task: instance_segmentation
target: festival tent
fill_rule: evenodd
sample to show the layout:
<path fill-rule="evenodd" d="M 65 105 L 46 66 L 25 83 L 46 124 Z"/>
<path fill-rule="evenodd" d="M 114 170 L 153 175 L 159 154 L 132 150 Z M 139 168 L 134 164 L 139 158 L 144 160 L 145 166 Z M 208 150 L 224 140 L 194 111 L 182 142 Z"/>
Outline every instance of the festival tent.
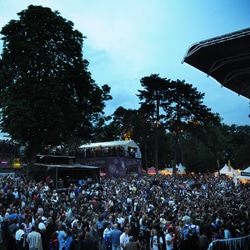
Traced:
<path fill-rule="evenodd" d="M 229 164 L 230 165 L 225 164 L 223 168 L 219 170 L 219 173 L 222 174 L 229 176 L 235 176 L 237 175 L 237 171 L 235 171 L 233 167 Z"/>
<path fill-rule="evenodd" d="M 115 147 L 120 146 L 124 147 L 125 150 L 129 150 L 129 148 L 132 148 L 138 150 L 136 151 L 140 151 L 140 149 L 138 145 L 132 140 L 122 140 L 120 141 L 115 141 L 101 142 L 89 143 L 81 145 L 80 148 L 84 149 L 85 148 L 96 148 L 103 147 L 101 148 L 108 147 Z"/>
<path fill-rule="evenodd" d="M 180 162 L 179 165 L 176 165 L 178 175 L 179 174 L 185 174 L 186 172 L 185 168 Z"/>
<path fill-rule="evenodd" d="M 248 167 L 241 172 L 249 173 L 250 175 L 250 166 Z"/>
<path fill-rule="evenodd" d="M 180 163 L 178 166 L 176 163 L 176 173 L 179 174 L 183 174 L 187 173 L 185 171 L 185 167 Z M 160 171 L 161 174 L 166 175 L 172 175 L 173 173 L 173 168 L 165 168 L 165 169 Z"/>
<path fill-rule="evenodd" d="M 161 174 L 164 175 L 172 175 L 173 173 L 173 169 L 171 168 L 165 168 L 165 169 L 160 171 Z"/>
<path fill-rule="evenodd" d="M 156 174 L 156 170 L 155 167 L 150 167 L 148 170 L 148 174 L 155 175 Z"/>
<path fill-rule="evenodd" d="M 250 182 L 250 166 L 248 167 L 242 171 L 241 170 L 240 176 L 239 174 L 236 178 L 240 181 L 244 183 L 248 182 L 249 180 Z"/>

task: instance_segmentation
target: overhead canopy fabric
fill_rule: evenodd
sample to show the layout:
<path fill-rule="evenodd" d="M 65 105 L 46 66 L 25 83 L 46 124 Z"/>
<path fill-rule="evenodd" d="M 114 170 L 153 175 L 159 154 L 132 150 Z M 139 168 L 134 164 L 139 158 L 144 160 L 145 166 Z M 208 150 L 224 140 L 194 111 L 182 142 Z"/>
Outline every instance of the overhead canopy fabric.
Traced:
<path fill-rule="evenodd" d="M 250 99 L 250 28 L 249 28 L 220 36 L 199 42 L 194 44 L 189 48 L 184 57 L 183 61 L 198 69 L 217 80 L 220 84 L 237 93 Z"/>
<path fill-rule="evenodd" d="M 102 142 L 92 143 L 81 145 L 80 148 L 90 148 L 107 147 L 111 147 L 122 146 L 126 148 L 127 149 L 129 147 L 138 149 L 140 152 L 139 146 L 132 140 L 124 140 L 122 141 L 116 141 Z"/>
<path fill-rule="evenodd" d="M 237 176 L 237 180 L 238 179 L 250 180 L 250 166 L 248 167 L 242 171 L 241 171 L 240 175 Z"/>

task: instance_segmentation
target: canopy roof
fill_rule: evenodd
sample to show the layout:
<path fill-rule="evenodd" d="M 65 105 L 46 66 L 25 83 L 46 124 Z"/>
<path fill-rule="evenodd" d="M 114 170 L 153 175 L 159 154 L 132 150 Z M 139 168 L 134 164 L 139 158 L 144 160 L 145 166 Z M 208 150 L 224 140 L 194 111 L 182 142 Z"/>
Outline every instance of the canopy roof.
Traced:
<path fill-rule="evenodd" d="M 92 148 L 105 147 L 109 147 L 122 146 L 127 148 L 128 147 L 137 148 L 139 151 L 139 148 L 137 144 L 132 140 L 124 140 L 122 141 L 116 141 L 100 142 L 92 143 L 81 145 L 80 148 Z"/>
<path fill-rule="evenodd" d="M 70 165 L 64 164 L 51 164 L 41 163 L 37 163 L 34 165 L 38 166 L 51 168 L 66 169 L 90 169 L 88 170 L 94 169 L 92 170 L 96 169 L 100 169 L 100 167 L 96 166 L 83 165 L 77 164 L 68 164 Z"/>
<path fill-rule="evenodd" d="M 183 61 L 211 76 L 222 85 L 235 92 L 250 99 L 250 28 L 242 30 L 216 37 L 193 44 L 187 51 L 184 57 Z"/>
<path fill-rule="evenodd" d="M 243 172 L 250 173 L 250 166 L 248 167 L 241 172 Z"/>
<path fill-rule="evenodd" d="M 241 179 L 250 180 L 250 166 L 248 167 L 242 171 L 241 171 L 240 175 L 237 176 L 237 179 Z"/>
<path fill-rule="evenodd" d="M 224 167 L 219 170 L 220 174 L 231 175 L 237 175 L 237 173 L 233 167 L 229 166 L 228 167 L 225 163 Z"/>

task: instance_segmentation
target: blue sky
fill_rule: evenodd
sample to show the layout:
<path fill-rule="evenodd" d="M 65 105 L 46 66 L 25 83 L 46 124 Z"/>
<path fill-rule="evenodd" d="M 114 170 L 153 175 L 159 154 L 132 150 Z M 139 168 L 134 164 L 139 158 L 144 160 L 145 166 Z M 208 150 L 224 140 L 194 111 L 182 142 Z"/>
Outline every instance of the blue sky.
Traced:
<path fill-rule="evenodd" d="M 17 13 L 25 9 L 31 4 L 44 6 L 60 12 L 61 16 L 74 23 L 74 27 L 87 37 L 83 49 L 84 58 L 89 61 L 89 70 L 98 85 L 108 84 L 111 88 L 112 101 L 107 102 L 105 111 L 109 116 L 120 106 L 126 108 L 137 109 L 140 101 L 136 95 L 141 87 L 140 78 L 158 73 L 161 77 L 173 80 L 184 80 L 196 87 L 198 91 L 205 93 L 204 104 L 211 108 L 213 113 L 219 113 L 225 124 L 250 125 L 250 120 L 248 116 L 250 112 L 248 99 L 238 95 L 227 88 L 221 87 L 219 83 L 211 77 L 185 63 L 181 63 L 186 52 L 192 44 L 200 41 L 250 27 L 250 0 L 211 0 L 207 1 L 201 0 L 120 0 L 35 0 L 31 1 L 25 0 L 0 0 L 0 29 L 12 19 L 17 19 Z"/>

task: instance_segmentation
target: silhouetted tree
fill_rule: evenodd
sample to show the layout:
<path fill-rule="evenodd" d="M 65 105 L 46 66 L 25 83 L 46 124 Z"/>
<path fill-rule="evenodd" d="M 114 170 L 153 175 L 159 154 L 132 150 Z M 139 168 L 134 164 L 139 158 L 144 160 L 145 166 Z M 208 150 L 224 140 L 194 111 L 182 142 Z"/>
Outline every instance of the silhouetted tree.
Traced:
<path fill-rule="evenodd" d="M 73 136 L 89 138 L 94 135 L 94 127 L 99 124 L 103 125 L 103 110 L 105 106 L 105 101 L 111 99 L 109 93 L 110 89 L 109 85 L 97 86 L 88 70 L 88 61 L 83 59 L 82 49 L 84 36 L 73 28 L 73 23 L 60 16 L 58 11 L 53 12 L 48 8 L 30 5 L 27 9 L 18 13 L 19 20 L 12 20 L 2 28 L 3 50 L 0 62 L 0 92 L 1 122 L 2 130 L 10 135 L 12 139 L 26 145 L 31 157 L 38 152 L 40 145 L 57 145 Z"/>

